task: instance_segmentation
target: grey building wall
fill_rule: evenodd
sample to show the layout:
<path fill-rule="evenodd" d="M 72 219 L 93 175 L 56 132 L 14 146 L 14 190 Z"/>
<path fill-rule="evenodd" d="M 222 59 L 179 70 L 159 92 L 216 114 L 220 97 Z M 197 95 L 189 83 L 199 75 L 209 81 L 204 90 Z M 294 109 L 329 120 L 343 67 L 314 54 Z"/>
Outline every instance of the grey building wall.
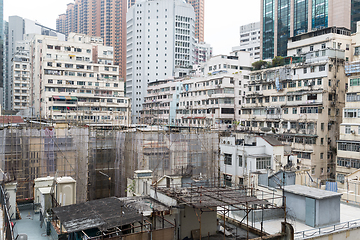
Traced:
<path fill-rule="evenodd" d="M 305 222 L 305 208 L 306 206 L 305 201 L 305 197 L 303 196 L 292 194 L 294 193 L 285 192 L 286 201 L 287 213 L 289 215 L 300 221 Z"/>
<path fill-rule="evenodd" d="M 319 200 L 316 201 L 316 226 L 320 226 L 332 224 L 337 223 L 339 223 L 340 219 L 340 196 L 336 197 Z"/>

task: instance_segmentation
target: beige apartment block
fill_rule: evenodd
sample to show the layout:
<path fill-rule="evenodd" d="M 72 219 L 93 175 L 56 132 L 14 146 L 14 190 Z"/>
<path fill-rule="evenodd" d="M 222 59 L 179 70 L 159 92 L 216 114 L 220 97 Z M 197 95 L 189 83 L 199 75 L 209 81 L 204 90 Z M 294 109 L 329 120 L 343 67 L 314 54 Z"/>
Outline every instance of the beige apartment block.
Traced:
<path fill-rule="evenodd" d="M 254 71 L 250 74 L 251 78 L 247 90 L 245 103 L 242 107 L 242 118 L 249 119 L 243 124 L 246 131 L 271 134 L 284 143 L 291 146 L 293 153 L 297 154 L 297 164 L 300 168 L 311 169 L 311 175 L 321 180 L 334 179 L 336 168 L 336 142 L 339 137 L 338 127 L 340 122 L 344 105 L 345 81 L 344 67 L 345 51 L 337 49 L 328 48 L 313 51 L 291 59 L 292 63 L 283 66 Z"/>
<path fill-rule="evenodd" d="M 56 21 L 57 23 L 57 30 L 63 32 L 67 37 L 71 32 L 80 33 L 103 38 L 105 46 L 112 46 L 114 49 L 114 64 L 120 66 L 119 71 L 121 77 L 125 78 L 126 66 L 125 62 L 126 58 L 126 20 L 127 4 L 134 4 L 133 0 L 129 1 L 125 0 L 99 1 L 81 0 L 77 0 L 73 3 L 67 4 L 67 9 L 65 14 L 61 14 Z"/>
<path fill-rule="evenodd" d="M 119 77 L 119 66 L 114 65 L 114 52 L 112 47 L 104 46 L 101 38 L 97 37 L 92 37 L 82 34 L 75 34 L 73 33 L 68 36 L 68 41 L 60 41 L 54 37 L 34 35 L 36 36 L 28 36 L 31 47 L 31 66 L 32 70 L 31 95 L 32 117 L 51 120 L 56 120 L 81 121 L 87 123 L 104 123 L 129 124 L 130 104 L 130 100 L 124 96 L 124 83 L 123 79 Z"/>

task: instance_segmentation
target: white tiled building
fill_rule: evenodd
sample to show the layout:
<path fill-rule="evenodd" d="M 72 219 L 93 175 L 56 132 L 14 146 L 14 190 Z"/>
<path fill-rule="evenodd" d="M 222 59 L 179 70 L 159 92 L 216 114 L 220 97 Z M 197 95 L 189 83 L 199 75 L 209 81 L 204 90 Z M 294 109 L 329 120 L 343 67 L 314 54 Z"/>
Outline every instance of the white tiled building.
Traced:
<path fill-rule="evenodd" d="M 233 126 L 235 120 L 240 122 L 241 118 L 239 109 L 245 98 L 245 87 L 249 79 L 250 65 L 250 60 L 249 53 L 240 51 L 238 56 L 230 55 L 219 55 L 212 58 L 202 65 L 201 69 L 203 76 L 199 77 L 191 77 L 175 80 L 160 81 L 156 83 L 149 84 L 147 95 L 143 108 L 143 119 L 149 119 L 145 123 L 167 124 L 180 126 L 199 127 L 206 127 L 218 129 L 227 129 Z"/>
<path fill-rule="evenodd" d="M 10 101 L 12 101 L 14 96 L 12 86 L 14 82 L 14 78 L 12 68 L 12 60 L 17 51 L 17 42 L 25 40 L 25 36 L 29 34 L 35 34 L 51 36 L 56 36 L 60 40 L 65 41 L 65 35 L 52 29 L 42 25 L 35 21 L 24 18 L 17 16 L 9 16 L 8 23 L 8 29 L 6 34 L 7 42 L 5 45 L 6 59 L 4 59 L 5 65 L 7 69 L 8 74 L 4 75 L 4 109 L 11 110 L 13 109 L 14 103 Z M 16 110 L 20 109 L 17 106 Z"/>
<path fill-rule="evenodd" d="M 260 22 L 255 22 L 246 25 L 240 26 L 240 45 L 236 47 L 233 48 L 233 51 L 246 51 L 250 52 L 250 56 L 252 60 L 252 62 L 260 60 Z"/>
<path fill-rule="evenodd" d="M 260 136 L 256 137 L 246 136 L 248 138 L 242 139 L 235 139 L 235 137 L 224 137 L 220 139 L 220 164 L 221 178 L 227 186 L 238 185 L 246 185 L 249 187 L 253 187 L 257 186 L 257 174 L 265 174 L 269 175 L 280 170 L 285 166 L 296 166 L 296 156 L 291 156 L 284 144 L 272 137 L 268 136 Z"/>
<path fill-rule="evenodd" d="M 40 118 L 58 120 L 66 120 L 101 123 L 105 123 L 128 124 L 130 115 L 130 102 L 128 98 L 124 97 L 124 80 L 119 78 L 119 71 L 118 66 L 113 65 L 113 47 L 103 46 L 102 38 L 96 37 L 92 37 L 82 34 L 77 34 L 71 33 L 68 38 L 68 41 L 59 41 L 56 37 L 42 36 L 38 35 L 28 36 L 31 47 L 31 68 L 32 72 L 31 93 L 30 97 L 33 108 L 33 117 Z"/>
<path fill-rule="evenodd" d="M 11 80 L 11 88 L 10 95 L 12 99 L 10 107 L 13 110 L 18 110 L 25 109 L 30 107 L 29 100 L 30 102 L 30 72 L 31 68 L 30 61 L 30 43 L 27 41 L 22 41 L 15 44 L 15 53 L 12 59 L 12 72 L 10 80 Z"/>
<path fill-rule="evenodd" d="M 167 1 L 159 0 L 143 0 L 137 2 L 128 10 L 127 17 L 127 47 L 126 70 L 126 95 L 132 99 L 132 118 L 134 123 L 139 122 L 140 112 L 146 96 L 146 90 L 149 83 L 160 81 L 171 78 L 176 73 L 181 77 L 186 75 L 192 67 L 194 60 L 195 28 L 195 15 L 193 7 L 182 0 Z"/>

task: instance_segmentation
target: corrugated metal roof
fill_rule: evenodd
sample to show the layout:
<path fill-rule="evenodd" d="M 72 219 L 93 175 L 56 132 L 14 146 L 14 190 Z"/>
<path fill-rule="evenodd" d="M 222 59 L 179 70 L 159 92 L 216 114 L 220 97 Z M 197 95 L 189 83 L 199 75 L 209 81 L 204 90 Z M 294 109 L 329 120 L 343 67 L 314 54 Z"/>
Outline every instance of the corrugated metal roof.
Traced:
<path fill-rule="evenodd" d="M 105 231 L 112 228 L 129 224 L 139 221 L 141 221 L 142 217 L 137 210 L 129 206 L 125 205 L 125 203 L 116 197 L 95 200 L 83 203 L 53 208 L 53 211 L 60 221 L 68 233 L 81 231 L 83 230 L 95 228 Z"/>

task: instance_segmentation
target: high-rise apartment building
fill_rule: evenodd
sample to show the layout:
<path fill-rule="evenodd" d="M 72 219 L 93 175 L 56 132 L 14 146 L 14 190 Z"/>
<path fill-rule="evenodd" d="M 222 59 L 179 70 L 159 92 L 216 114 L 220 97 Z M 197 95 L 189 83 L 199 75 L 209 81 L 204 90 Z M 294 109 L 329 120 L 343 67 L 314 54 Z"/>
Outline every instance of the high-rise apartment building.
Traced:
<path fill-rule="evenodd" d="M 35 34 L 51 36 L 56 36 L 60 40 L 65 40 L 65 35 L 31 20 L 22 18 L 18 16 L 10 16 L 8 22 L 7 26 L 8 26 L 6 39 L 7 43 L 5 51 L 6 51 L 6 58 L 4 61 L 6 66 L 6 70 L 7 74 L 5 75 L 4 84 L 4 104 L 3 108 L 8 110 L 12 110 L 12 99 L 13 89 L 12 89 L 14 77 L 12 74 L 13 73 L 12 66 L 12 60 L 14 55 L 16 51 L 16 42 L 24 40 L 24 35 L 29 34 Z"/>
<path fill-rule="evenodd" d="M 245 124 L 245 130 L 259 132 L 267 131 L 269 135 L 272 134 L 285 144 L 291 147 L 291 152 L 297 155 L 297 165 L 304 169 L 311 169 L 311 176 L 322 180 L 335 179 L 336 167 L 336 147 L 339 136 L 339 127 L 345 100 L 346 80 L 344 63 L 351 55 L 351 31 L 343 28 L 330 27 L 301 35 L 289 39 L 288 53 L 290 57 L 286 58 L 283 66 L 269 68 L 252 71 L 246 94 L 246 101 L 242 108 L 242 117 L 248 119 Z"/>
<path fill-rule="evenodd" d="M 351 9 L 353 0 L 267 0 L 261 0 L 261 23 L 260 25 L 262 34 L 261 45 L 261 59 L 271 59 L 275 56 L 286 56 L 287 52 L 287 44 L 288 38 L 320 29 L 333 26 L 340 27 L 351 28 L 351 22 L 360 19 L 356 14 L 351 15 Z"/>
<path fill-rule="evenodd" d="M 204 42 L 204 25 L 205 7 L 205 0 L 186 0 L 186 2 L 192 5 L 194 9 L 195 13 L 195 34 L 196 40 L 197 38 L 199 42 Z"/>
<path fill-rule="evenodd" d="M 121 77 L 125 77 L 126 67 L 125 61 L 126 59 L 126 21 L 125 23 L 127 6 L 132 0 L 114 0 L 110 1 L 100 0 L 93 1 L 89 0 L 77 0 L 73 3 L 68 3 L 65 18 L 63 14 L 59 15 L 57 22 L 57 30 L 62 32 L 67 36 L 72 32 L 85 34 L 93 36 L 98 36 L 104 39 L 104 44 L 107 46 L 112 46 L 114 49 L 114 63 L 120 66 L 119 72 Z M 65 20 L 65 24 L 61 23 Z"/>
<path fill-rule="evenodd" d="M 260 22 L 256 22 L 241 26 L 240 27 L 240 45 L 238 46 L 233 48 L 233 52 L 235 50 L 246 51 L 250 52 L 250 56 L 252 59 L 252 61 L 256 61 L 260 59 L 260 38 L 261 34 L 260 29 Z"/>
<path fill-rule="evenodd" d="M 30 46 L 30 68 L 31 76 L 28 96 L 32 111 L 30 112 L 32 117 L 44 119 L 55 120 L 79 121 L 86 123 L 106 123 L 127 124 L 130 116 L 129 108 L 130 104 L 130 100 L 124 96 L 124 81 L 119 76 L 119 67 L 113 64 L 114 52 L 112 47 L 108 46 L 103 46 L 103 40 L 99 37 L 93 37 L 82 34 L 71 33 L 68 37 L 68 41 L 60 41 L 55 37 L 37 35 L 27 36 Z M 21 74 L 26 74 L 27 67 L 24 63 L 18 62 L 14 62 L 14 71 L 21 71 Z M 21 83 L 16 80 L 14 85 L 14 90 L 18 89 L 23 90 L 23 85 L 15 85 L 17 83 Z M 15 104 L 27 95 L 22 95 L 20 99 L 16 99 L 19 94 L 15 93 Z M 20 84 L 27 84 L 27 82 L 23 82 Z M 24 81 L 22 77 L 19 81 Z"/>
<path fill-rule="evenodd" d="M 204 42 L 204 24 L 205 10 L 204 12 L 205 6 L 205 0 L 185 0 L 185 1 L 193 6 L 195 13 L 195 38 L 198 39 L 198 42 Z M 129 8 L 135 4 L 136 0 L 128 0 L 128 8 Z M 140 2 L 139 0 L 137 1 Z"/>
<path fill-rule="evenodd" d="M 109 1 L 101 0 L 92 1 L 88 0 L 75 0 L 74 4 L 70 2 L 67 6 L 66 14 L 61 14 L 56 21 L 57 23 L 57 30 L 64 33 L 67 36 L 70 32 L 74 32 L 92 35 L 93 36 L 99 36 L 104 39 L 104 43 L 108 46 L 113 46 L 115 51 L 115 64 L 120 65 L 120 76 L 125 78 L 126 72 L 126 10 L 135 4 L 137 0 L 113 0 Z M 195 11 L 195 35 L 199 42 L 204 42 L 204 0 L 187 0 L 188 3 L 192 4 Z"/>
<path fill-rule="evenodd" d="M 64 14 L 60 14 L 62 15 L 59 15 L 58 19 L 56 19 L 56 27 L 57 31 L 62 32 L 60 33 L 65 33 L 66 31 L 66 16 L 68 15 Z"/>
<path fill-rule="evenodd" d="M 18 111 L 31 107 L 29 102 L 30 98 L 30 75 L 31 77 L 30 71 L 31 67 L 30 62 L 30 41 L 21 41 L 17 42 L 16 41 L 14 54 L 12 60 L 12 68 L 11 77 L 12 75 L 11 98 L 10 109 Z"/>
<path fill-rule="evenodd" d="M 4 76 L 4 71 L 3 71 L 5 66 L 4 63 L 4 50 L 5 40 L 4 31 L 3 12 L 3 0 L 0 0 L 0 61 L 1 59 L 0 68 L 0 104 L 4 103 L 3 102 L 3 89 L 5 74 Z M 2 109 L 2 106 L 1 107 Z"/>
<path fill-rule="evenodd" d="M 140 111 L 142 108 L 142 104 L 147 93 L 147 84 L 149 83 L 171 78 L 176 74 L 183 76 L 189 72 L 194 61 L 195 27 L 195 14 L 192 6 L 181 0 L 168 1 L 158 0 L 145 0 L 137 3 L 130 8 L 127 14 L 127 30 L 126 87 L 126 93 L 128 97 L 132 98 L 132 106 L 133 122 L 136 123 L 140 116 Z"/>
<path fill-rule="evenodd" d="M 128 8 L 132 7 L 135 3 L 137 1 L 135 0 L 128 0 Z"/>

